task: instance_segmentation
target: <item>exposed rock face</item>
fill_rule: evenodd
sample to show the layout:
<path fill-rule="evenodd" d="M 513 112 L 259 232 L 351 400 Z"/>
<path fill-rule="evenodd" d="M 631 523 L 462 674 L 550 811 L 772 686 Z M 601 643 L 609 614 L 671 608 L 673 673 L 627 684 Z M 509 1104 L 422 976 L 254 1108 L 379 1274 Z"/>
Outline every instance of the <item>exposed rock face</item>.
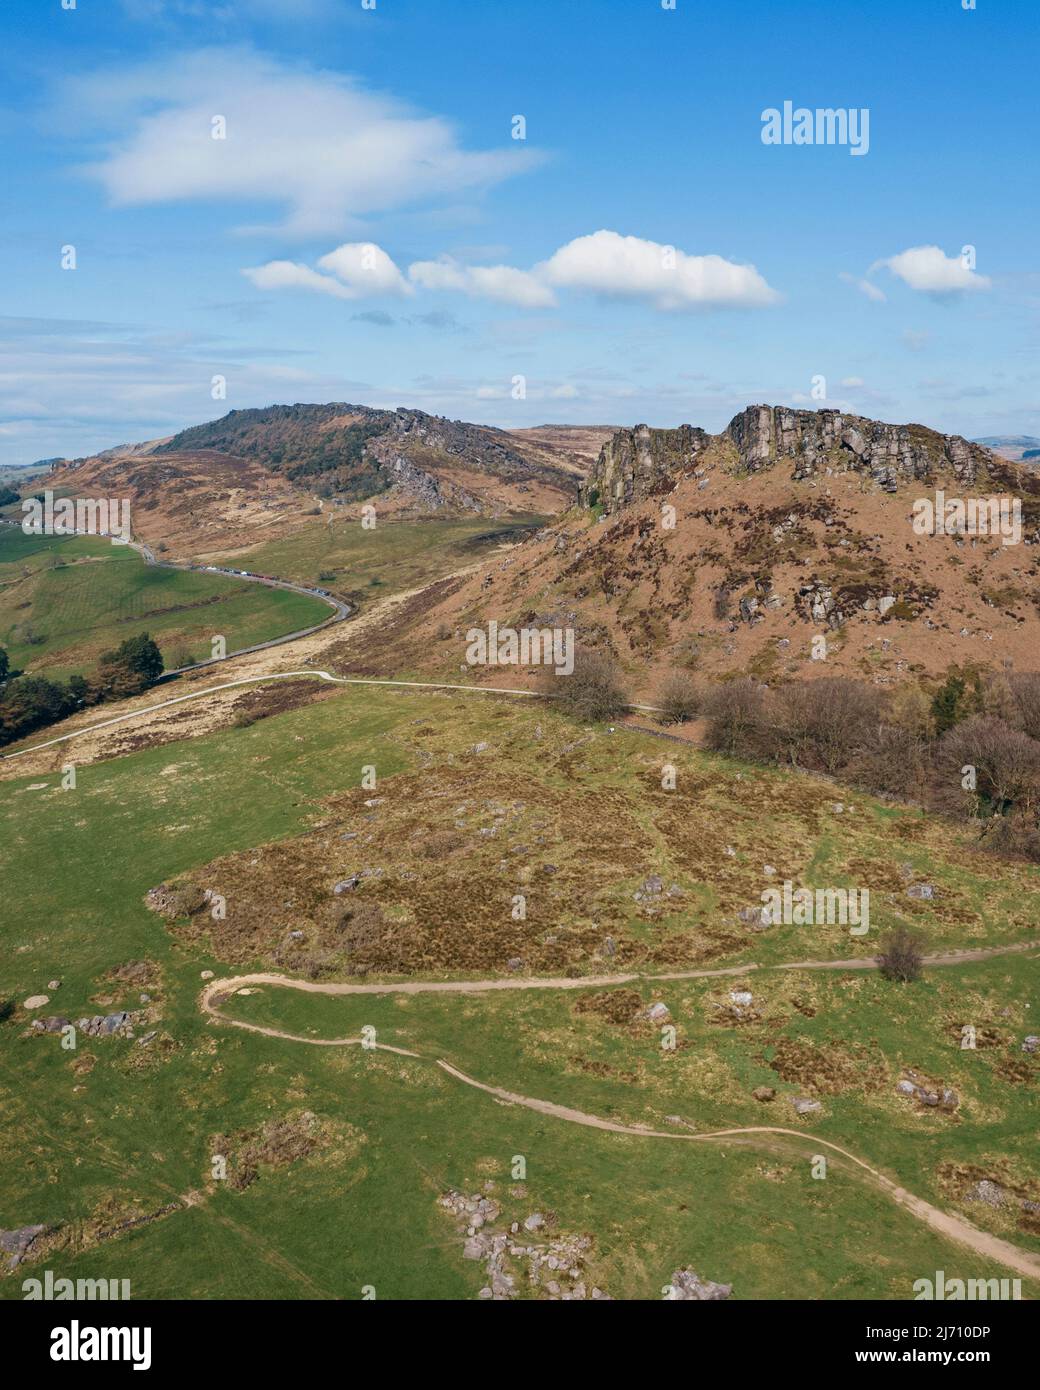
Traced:
<path fill-rule="evenodd" d="M 581 500 L 587 506 L 598 500 L 610 513 L 629 503 L 668 490 L 679 474 L 693 468 L 700 453 L 711 438 L 704 430 L 686 425 L 673 429 L 652 429 L 646 425 L 639 425 L 632 429 L 618 431 L 603 447 L 591 474 L 581 490 Z"/>
<path fill-rule="evenodd" d="M 870 477 L 883 489 L 893 493 L 901 482 L 922 482 L 946 474 L 966 489 L 973 488 L 980 473 L 984 479 L 992 457 L 987 450 L 958 436 L 941 434 L 919 425 L 893 425 L 828 409 L 813 411 L 754 404 L 735 416 L 721 436 L 713 436 L 693 426 L 656 430 L 644 425 L 618 432 L 603 447 L 590 476 L 580 491 L 583 506 L 597 501 L 612 513 L 627 505 L 668 491 L 681 474 L 694 471 L 707 446 L 735 447 L 740 466 L 754 473 L 791 459 L 794 480 L 809 479 L 826 470 L 858 472 Z"/>
<path fill-rule="evenodd" d="M 958 436 L 943 435 L 918 425 L 893 425 L 832 410 L 813 411 L 753 405 L 732 419 L 725 433 L 736 445 L 742 465 L 753 472 L 786 458 L 794 460 L 794 479 L 809 478 L 828 465 L 868 474 L 887 491 L 894 491 L 899 481 L 926 480 L 937 472 L 950 471 L 965 488 L 974 486 L 980 467 L 985 468 L 988 451 Z"/>

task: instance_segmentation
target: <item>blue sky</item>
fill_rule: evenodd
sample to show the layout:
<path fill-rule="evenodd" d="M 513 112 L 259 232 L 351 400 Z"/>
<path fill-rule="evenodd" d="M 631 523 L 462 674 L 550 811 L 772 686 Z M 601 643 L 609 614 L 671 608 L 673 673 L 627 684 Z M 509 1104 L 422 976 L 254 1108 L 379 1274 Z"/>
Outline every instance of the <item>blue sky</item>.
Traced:
<path fill-rule="evenodd" d="M 508 426 L 547 422 L 693 424 L 716 430 L 750 401 L 830 406 L 970 435 L 1040 432 L 1037 379 L 1040 280 L 1034 107 L 1038 44 L 1036 0 L 913 0 L 674 0 L 417 0 L 171 0 L 7 0 L 0 23 L 4 76 L 0 123 L 6 180 L 0 320 L 0 462 L 19 463 L 162 435 L 240 407 L 323 399 L 398 406 Z M 796 107 L 869 111 L 869 146 L 762 143 L 763 111 Z M 226 400 L 212 399 L 213 377 L 226 379 Z M 227 138 L 213 140 L 213 118 L 224 117 Z M 513 139 L 515 116 L 525 118 L 526 139 Z M 75 269 L 60 264 L 66 246 L 75 247 Z"/>

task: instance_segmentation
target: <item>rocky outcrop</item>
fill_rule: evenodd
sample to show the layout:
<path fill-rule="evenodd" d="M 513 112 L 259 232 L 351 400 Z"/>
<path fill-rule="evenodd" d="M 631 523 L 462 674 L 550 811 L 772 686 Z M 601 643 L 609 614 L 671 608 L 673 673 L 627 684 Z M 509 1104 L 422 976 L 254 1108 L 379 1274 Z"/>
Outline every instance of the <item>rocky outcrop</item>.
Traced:
<path fill-rule="evenodd" d="M 652 429 L 646 425 L 639 425 L 631 429 L 618 431 L 603 447 L 591 474 L 581 488 L 581 501 L 584 506 L 602 505 L 609 514 L 632 502 L 669 490 L 680 475 L 693 469 L 700 454 L 711 438 L 704 430 L 686 425 L 673 429 Z"/>
<path fill-rule="evenodd" d="M 974 486 L 989 457 L 987 450 L 958 436 L 944 435 L 918 425 L 893 425 L 833 410 L 809 411 L 759 405 L 748 407 L 731 421 L 725 433 L 736 446 L 743 467 L 754 472 L 788 458 L 794 462 L 794 479 L 810 478 L 827 467 L 866 473 L 887 491 L 894 491 L 900 482 L 929 480 L 938 473 L 949 473 L 966 489 Z"/>
<path fill-rule="evenodd" d="M 754 404 L 735 416 L 721 435 L 713 436 L 693 426 L 656 430 L 644 425 L 617 432 L 604 446 L 579 496 L 584 506 L 600 504 L 608 513 L 670 490 L 682 475 L 700 476 L 699 464 L 708 447 L 716 460 L 735 450 L 739 466 L 752 473 L 789 461 L 793 464 L 792 479 L 805 480 L 827 472 L 855 471 L 869 477 L 885 491 L 895 492 L 900 483 L 929 481 L 946 476 L 966 490 L 987 479 L 992 456 L 986 449 L 959 436 L 945 435 L 918 425 L 894 425 L 829 409 L 814 411 Z"/>

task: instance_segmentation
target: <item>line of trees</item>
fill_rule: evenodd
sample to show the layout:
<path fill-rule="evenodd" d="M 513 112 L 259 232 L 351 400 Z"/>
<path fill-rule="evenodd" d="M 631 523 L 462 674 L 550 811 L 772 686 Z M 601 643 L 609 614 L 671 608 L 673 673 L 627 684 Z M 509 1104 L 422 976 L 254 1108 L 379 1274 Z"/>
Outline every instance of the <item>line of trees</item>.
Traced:
<path fill-rule="evenodd" d="M 101 654 L 97 671 L 90 677 L 75 675 L 61 682 L 29 674 L 9 678 L 10 666 L 7 652 L 0 648 L 0 746 L 13 742 L 82 708 L 139 694 L 157 681 L 163 670 L 163 659 L 157 644 L 145 633 L 126 639 L 118 648 Z"/>
<path fill-rule="evenodd" d="M 833 677 L 770 689 L 746 677 L 707 690 L 703 700 L 708 746 L 733 756 L 826 772 L 866 791 L 919 801 L 931 809 L 977 823 L 983 844 L 996 851 L 1040 861 L 1040 673 L 950 674 L 931 696 L 915 683 L 888 692 L 855 680 Z"/>
<path fill-rule="evenodd" d="M 677 671 L 665 679 L 656 698 L 663 722 L 680 723 L 701 714 L 706 722 L 706 745 L 727 755 L 824 773 L 871 793 L 916 801 L 937 812 L 977 824 L 982 844 L 996 852 L 1040 862 L 1040 673 L 952 672 L 931 693 L 912 681 L 890 692 L 851 678 L 827 677 L 770 688 L 747 676 L 712 686 L 696 685 L 688 673 Z M 563 711 L 583 720 L 610 720 L 624 715 L 630 698 L 618 663 L 607 652 L 578 648 L 571 676 L 548 672 L 543 685 Z"/>

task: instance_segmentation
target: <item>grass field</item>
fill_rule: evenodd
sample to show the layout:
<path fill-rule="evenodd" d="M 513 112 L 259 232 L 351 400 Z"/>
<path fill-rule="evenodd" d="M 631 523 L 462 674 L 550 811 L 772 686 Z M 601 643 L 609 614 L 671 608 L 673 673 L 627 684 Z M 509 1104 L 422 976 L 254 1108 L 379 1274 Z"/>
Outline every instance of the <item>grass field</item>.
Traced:
<path fill-rule="evenodd" d="M 503 524 L 476 517 L 409 521 L 381 521 L 371 530 L 364 530 L 359 521 L 336 518 L 331 526 L 323 519 L 285 539 L 267 543 L 216 561 L 275 575 L 310 586 L 330 587 L 343 594 L 372 589 L 382 596 L 421 585 L 479 560 L 492 546 L 513 539 L 524 526 L 516 522 Z M 540 524 L 545 518 L 532 517 L 526 525 Z"/>
<path fill-rule="evenodd" d="M 26 536 L 15 528 L 0 527 L 0 645 L 7 647 L 12 667 L 47 676 L 65 676 L 92 671 L 101 652 L 142 631 L 148 631 L 163 651 L 168 666 L 183 648 L 200 660 L 211 656 L 210 638 L 223 634 L 229 652 L 324 621 L 331 609 L 317 598 L 220 576 L 148 567 L 136 552 L 101 539 Z M 33 629 L 34 640 L 26 640 L 27 629 Z"/>
<path fill-rule="evenodd" d="M 843 932 L 782 926 L 737 940 L 730 916 L 769 862 L 796 878 L 820 865 L 877 885 L 879 928 L 904 908 L 885 871 L 905 856 L 943 890 L 921 910 L 929 948 L 1029 939 L 1040 874 L 975 857 L 961 832 L 857 796 L 837 837 L 830 784 L 682 753 L 682 803 L 666 803 L 656 777 L 662 748 L 649 738 L 576 729 L 546 709 L 473 698 L 353 689 L 257 723 L 79 769 L 77 789 L 62 792 L 56 776 L 3 783 L 0 821 L 5 897 L 0 996 L 16 1003 L 62 979 L 43 1015 L 141 1009 L 153 1042 L 80 1036 L 68 1052 L 57 1034 L 33 1035 L 21 1007 L 0 1025 L 0 1229 L 34 1222 L 63 1223 L 39 1256 L 0 1283 L 0 1297 L 20 1297 L 20 1280 L 44 1267 L 74 1277 L 130 1278 L 134 1297 L 360 1297 L 367 1285 L 381 1298 L 474 1297 L 487 1280 L 482 1262 L 462 1258 L 465 1233 L 436 1200 L 449 1189 L 493 1193 L 507 1221 L 546 1212 L 549 1233 L 591 1236 L 582 1275 L 615 1297 L 656 1298 L 677 1267 L 734 1284 L 735 1298 L 907 1298 L 917 1277 L 1004 1277 L 1009 1272 L 941 1239 L 839 1160 L 812 1179 L 813 1135 L 848 1147 L 922 1195 L 1029 1250 L 1040 1245 L 1007 1211 L 961 1201 L 967 1180 L 983 1174 L 1032 1192 L 1037 1183 L 1035 1074 L 1018 1046 L 1035 1000 L 1033 961 L 1019 956 L 931 972 L 916 986 L 893 986 L 872 973 L 749 972 L 745 978 L 460 996 L 329 998 L 266 986 L 226 1002 L 223 1013 L 318 1038 L 352 1035 L 365 1025 L 420 1058 L 266 1038 L 206 1021 L 197 1008 L 202 973 L 265 967 L 288 926 L 321 927 L 306 885 L 328 885 L 350 864 L 384 870 L 360 891 L 399 915 L 401 936 L 428 945 L 427 975 L 464 977 L 489 959 L 505 975 L 505 956 L 562 947 L 560 974 L 669 969 L 656 958 L 711 964 L 864 954 Z M 808 1138 L 693 1145 L 602 1133 L 495 1101 L 435 1067 L 442 1057 L 483 1082 L 653 1128 L 772 1124 L 804 1129 Z M 211 1177 L 211 1160 L 274 1120 L 295 1124 L 309 1111 L 319 1137 L 307 1155 L 258 1161 L 258 1179 L 241 1190 Z M 142 902 L 149 887 L 187 875 L 228 895 L 228 918 L 200 930 L 163 921 Z M 959 1091 L 955 1113 L 925 1112 L 894 1091 L 905 1066 Z M 633 900 L 632 887 L 653 871 L 676 876 L 687 896 L 674 912 L 651 918 Z M 603 1002 L 623 989 L 671 1008 L 679 1045 L 662 1049 L 660 1030 Z M 500 932 L 516 881 L 546 862 L 557 894 L 531 889 L 528 918 Z M 752 989 L 758 1018 L 726 1022 L 730 988 Z M 148 961 L 146 991 L 110 973 L 130 961 Z M 705 837 L 711 823 L 738 854 L 723 867 Z M 791 1094 L 817 1095 L 824 1109 L 803 1120 L 788 1104 Z M 956 1029 L 968 1019 L 981 1031 L 978 1052 L 961 1052 Z M 618 953 L 604 961 L 594 947 L 609 927 Z M 767 1105 L 749 1095 L 763 1083 L 778 1091 Z M 359 787 L 367 765 L 379 770 L 374 791 Z M 115 1225 L 175 1208 L 113 1236 Z"/>

